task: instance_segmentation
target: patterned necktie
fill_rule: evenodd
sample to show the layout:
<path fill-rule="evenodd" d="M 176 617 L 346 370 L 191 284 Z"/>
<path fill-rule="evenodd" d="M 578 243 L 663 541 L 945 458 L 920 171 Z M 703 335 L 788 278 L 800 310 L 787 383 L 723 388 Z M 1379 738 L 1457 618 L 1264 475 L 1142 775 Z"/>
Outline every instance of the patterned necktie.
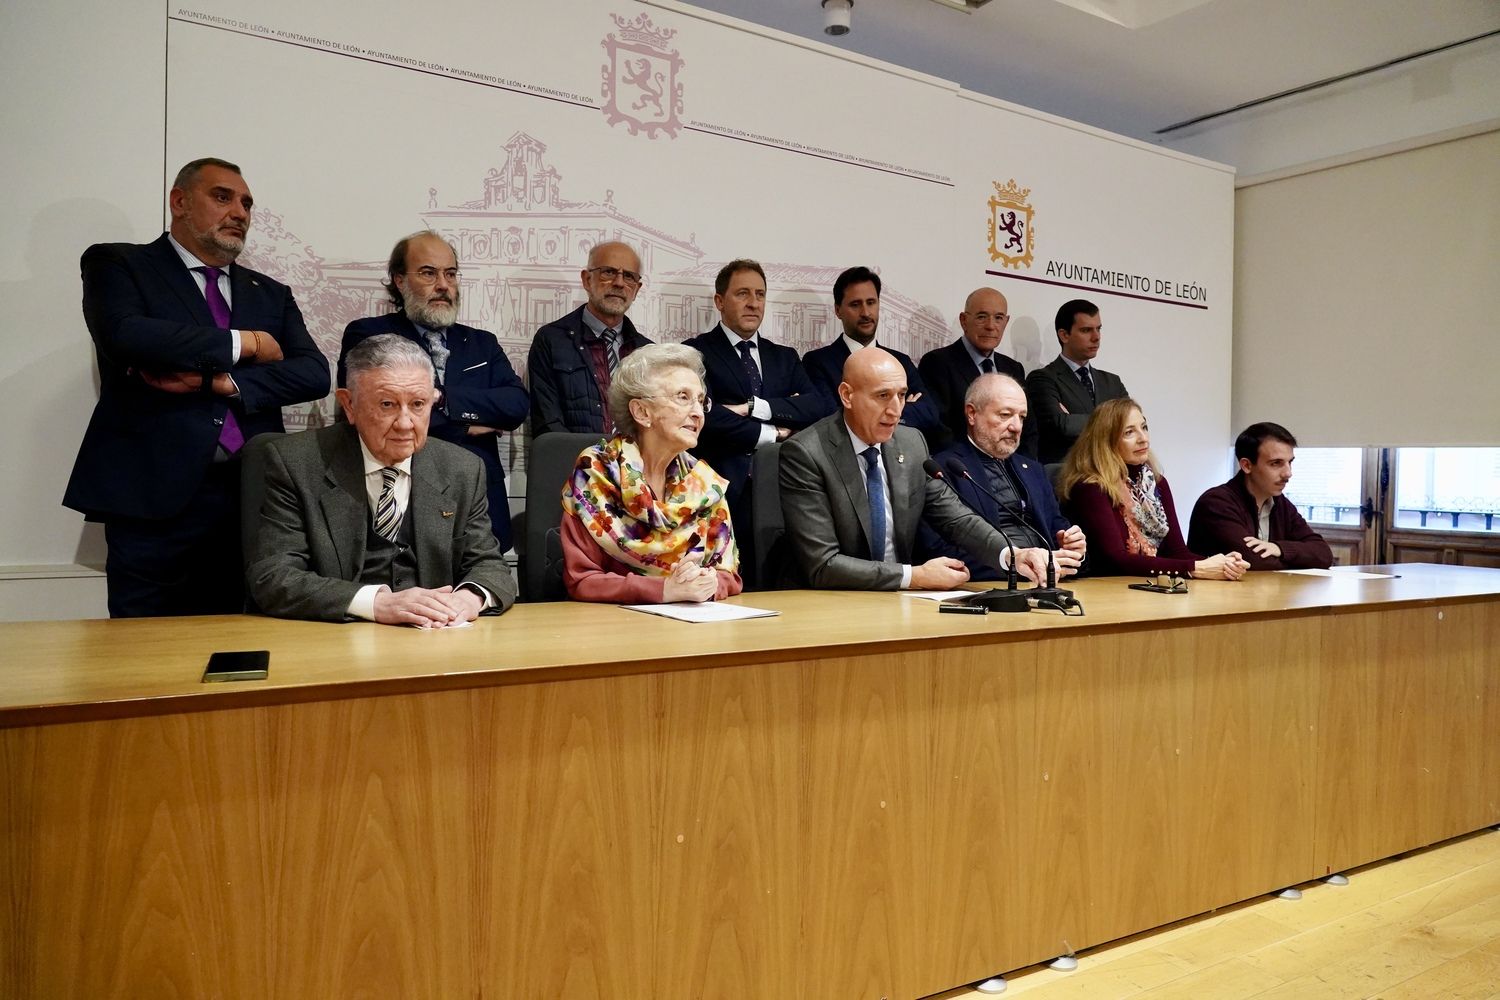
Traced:
<path fill-rule="evenodd" d="M 230 329 L 231 317 L 231 310 L 219 287 L 218 280 L 224 272 L 218 267 L 206 266 L 196 269 L 205 275 L 205 299 L 211 315 L 216 325 L 222 329 Z M 243 447 L 244 437 L 232 408 L 226 409 L 219 439 L 219 443 L 226 453 L 233 455 Z"/>
<path fill-rule="evenodd" d="M 980 367 L 983 373 L 987 374 L 995 372 L 995 364 L 992 357 L 987 357 L 982 360 Z"/>
<path fill-rule="evenodd" d="M 441 388 L 445 382 L 445 373 L 450 351 L 446 344 L 445 331 L 423 330 L 435 373 L 436 385 Z"/>
<path fill-rule="evenodd" d="M 1077 378 L 1087 391 L 1092 401 L 1097 405 L 1097 399 L 1089 367 L 1086 365 L 1076 369 Z"/>
<path fill-rule="evenodd" d="M 381 470 L 382 480 L 382 490 L 375 510 L 374 527 L 376 533 L 392 542 L 396 541 L 401 521 L 401 514 L 396 501 L 395 489 L 398 473 L 394 468 L 386 467 Z"/>
<path fill-rule="evenodd" d="M 751 395 L 759 397 L 762 391 L 763 385 L 761 373 L 752 354 L 752 342 L 747 339 L 740 341 L 737 346 L 741 356 L 742 363 L 751 386 Z"/>
<path fill-rule="evenodd" d="M 614 328 L 606 328 L 602 336 L 606 348 L 609 371 L 612 375 L 617 369 L 620 362 L 620 331 Z"/>
<path fill-rule="evenodd" d="M 887 529 L 879 447 L 872 445 L 862 452 L 866 467 L 866 481 L 870 512 L 871 534 L 871 558 L 875 561 L 885 561 Z"/>

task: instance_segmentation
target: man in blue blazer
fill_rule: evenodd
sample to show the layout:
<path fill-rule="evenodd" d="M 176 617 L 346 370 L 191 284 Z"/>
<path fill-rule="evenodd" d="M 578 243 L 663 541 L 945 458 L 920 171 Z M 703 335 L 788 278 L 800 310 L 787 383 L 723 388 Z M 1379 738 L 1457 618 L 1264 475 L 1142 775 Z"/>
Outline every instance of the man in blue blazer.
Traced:
<path fill-rule="evenodd" d="M 499 434 L 517 429 L 528 415 L 529 403 L 526 390 L 493 333 L 456 323 L 461 303 L 460 277 L 455 248 L 438 234 L 426 230 L 401 239 L 394 247 L 388 263 L 387 293 L 398 311 L 352 321 L 343 333 L 337 385 L 346 387 L 345 360 L 350 350 L 370 337 L 393 332 L 421 346 L 433 361 L 440 395 L 430 412 L 430 435 L 462 447 L 476 455 L 485 465 L 489 516 L 502 552 L 510 547 L 511 533 L 505 474 L 498 452 Z"/>
<path fill-rule="evenodd" d="M 901 416 L 901 423 L 920 431 L 929 438 L 941 430 L 939 411 L 924 387 L 923 377 L 908 355 L 889 346 L 875 344 L 879 321 L 879 306 L 882 283 L 879 275 L 867 267 L 857 266 L 844 270 L 835 281 L 833 291 L 835 313 L 843 328 L 843 334 L 831 343 L 808 352 L 803 358 L 803 364 L 814 384 L 827 399 L 831 412 L 841 407 L 838 388 L 843 378 L 844 363 L 853 352 L 871 346 L 879 346 L 897 360 L 905 370 L 909 395 Z"/>
<path fill-rule="evenodd" d="M 971 383 L 965 397 L 967 435 L 933 457 L 963 502 L 1002 532 L 1018 548 L 1038 545 L 1045 540 L 1057 550 L 1053 556 L 1060 576 L 1065 567 L 1077 571 L 1086 556 L 1085 534 L 1062 514 L 1041 462 L 1018 451 L 1027 410 L 1027 397 L 1021 384 L 1008 375 L 984 374 Z M 918 558 L 945 556 L 964 560 L 973 580 L 992 580 L 1000 578 L 993 566 L 952 545 L 924 524 L 918 530 Z"/>
<path fill-rule="evenodd" d="M 753 454 L 760 447 L 780 441 L 831 412 L 831 406 L 811 383 L 794 348 L 772 343 L 757 333 L 765 316 L 767 284 L 762 266 L 754 260 L 739 259 L 728 262 L 716 276 L 714 301 L 722 321 L 711 330 L 683 342 L 702 353 L 707 374 L 707 393 L 712 401 L 695 453 L 728 481 L 727 498 L 740 551 L 753 551 L 751 539 L 752 519 L 749 484 Z"/>
<path fill-rule="evenodd" d="M 151 244 L 92 245 L 81 258 L 84 318 L 95 344 L 101 393 L 80 447 L 62 503 L 106 527 L 108 608 L 112 617 L 238 613 L 245 609 L 239 521 L 240 449 L 255 434 L 284 430 L 281 407 L 324 397 L 329 389 L 328 363 L 308 333 L 289 287 L 237 263 L 251 222 L 252 196 L 236 164 L 208 157 L 184 165 L 169 191 L 170 230 Z"/>
<path fill-rule="evenodd" d="M 983 374 L 992 372 L 1010 376 L 1023 384 L 1027 374 L 1019 361 L 998 352 L 1010 318 L 1007 298 L 995 288 L 981 287 L 970 293 L 958 318 L 962 336 L 951 344 L 930 351 L 921 358 L 918 367 L 940 416 L 938 432 L 928 435 L 929 445 L 937 452 L 956 441 L 964 441 L 968 432 L 964 398 L 971 384 Z M 1038 441 L 1035 420 L 1028 417 L 1023 428 L 1020 450 L 1025 454 L 1034 454 Z"/>

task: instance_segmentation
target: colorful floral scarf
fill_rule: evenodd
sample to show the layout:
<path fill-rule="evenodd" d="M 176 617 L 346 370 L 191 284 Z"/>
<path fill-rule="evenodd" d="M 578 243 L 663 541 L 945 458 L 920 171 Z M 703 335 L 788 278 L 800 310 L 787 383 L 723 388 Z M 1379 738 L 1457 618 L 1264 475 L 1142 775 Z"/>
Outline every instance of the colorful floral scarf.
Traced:
<path fill-rule="evenodd" d="M 1138 475 L 1127 476 L 1128 504 L 1117 510 L 1125 524 L 1127 551 L 1133 554 L 1155 556 L 1169 529 L 1167 514 L 1156 487 L 1156 477 L 1149 464 L 1142 464 Z"/>
<path fill-rule="evenodd" d="M 606 554 L 645 576 L 666 576 L 675 564 L 689 554 L 701 554 L 701 565 L 736 572 L 739 563 L 725 494 L 727 482 L 705 463 L 685 452 L 673 459 L 666 471 L 665 497 L 658 499 L 645 481 L 643 464 L 637 444 L 618 436 L 585 449 L 578 458 L 570 481 L 565 486 L 561 496 L 564 512 L 577 517 Z"/>

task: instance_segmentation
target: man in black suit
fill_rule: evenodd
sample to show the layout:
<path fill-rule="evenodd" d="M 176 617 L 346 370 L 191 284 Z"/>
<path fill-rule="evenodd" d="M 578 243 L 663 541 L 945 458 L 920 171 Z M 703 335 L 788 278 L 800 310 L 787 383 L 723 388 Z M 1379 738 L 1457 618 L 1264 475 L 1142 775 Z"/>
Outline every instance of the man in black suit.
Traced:
<path fill-rule="evenodd" d="M 844 364 L 853 352 L 872 346 L 879 346 L 897 360 L 905 370 L 909 392 L 900 422 L 927 435 L 939 432 L 941 425 L 938 410 L 924 390 L 923 378 L 908 355 L 888 346 L 876 344 L 882 283 L 879 275 L 869 268 L 857 265 L 843 271 L 834 282 L 833 291 L 835 314 L 843 328 L 843 335 L 831 343 L 808 352 L 803 358 L 803 364 L 815 386 L 826 398 L 830 412 L 840 408 L 838 387 L 841 382 Z"/>
<path fill-rule="evenodd" d="M 614 434 L 606 400 L 612 375 L 620 360 L 651 340 L 639 333 L 626 314 L 644 281 L 638 254 L 624 242 L 607 242 L 594 245 L 579 278 L 588 297 L 585 304 L 562 318 L 539 328 L 528 355 L 527 372 L 531 406 L 530 432 L 533 437 L 556 431 L 610 435 Z"/>
<path fill-rule="evenodd" d="M 84 318 L 95 343 L 101 393 L 81 445 L 62 503 L 106 525 L 108 606 L 112 617 L 237 613 L 245 609 L 239 521 L 239 451 L 254 434 L 284 429 L 280 407 L 325 397 L 329 387 L 328 363 L 309 335 L 289 287 L 237 263 L 250 225 L 253 199 L 238 167 L 218 158 L 191 161 L 180 170 L 169 193 L 170 230 L 152 243 L 92 245 L 81 258 Z"/>
<path fill-rule="evenodd" d="M 528 415 L 528 395 L 494 334 L 456 323 L 461 304 L 460 278 L 455 248 L 436 233 L 428 231 L 409 235 L 396 243 L 388 263 L 387 293 L 398 311 L 350 322 L 343 335 L 337 385 L 346 386 L 345 360 L 351 349 L 372 336 L 395 333 L 426 349 L 434 365 L 439 398 L 430 410 L 431 435 L 473 452 L 485 466 L 489 509 L 495 535 L 502 551 L 510 547 L 511 531 L 504 469 L 499 457 L 499 434 L 519 427 Z"/>
<path fill-rule="evenodd" d="M 959 316 L 962 336 L 950 345 L 930 351 L 921 359 L 918 368 L 940 414 L 940 432 L 927 435 L 934 453 L 951 443 L 964 441 L 969 433 L 964 399 L 970 385 L 981 375 L 993 372 L 1024 382 L 1026 373 L 1021 363 L 998 352 L 1010 318 L 1007 298 L 995 288 L 981 287 L 970 293 Z M 1034 419 L 1026 419 L 1021 435 L 1020 450 L 1026 454 L 1034 454 L 1037 432 Z"/>
<path fill-rule="evenodd" d="M 694 452 L 729 482 L 727 497 L 740 551 L 752 551 L 752 514 L 748 487 L 754 451 L 764 446 L 784 439 L 829 412 L 831 408 L 811 383 L 794 348 L 772 343 L 757 333 L 765 316 L 767 285 L 763 268 L 755 260 L 739 259 L 728 262 L 716 276 L 714 302 L 722 321 L 711 330 L 683 342 L 701 352 L 707 373 L 706 389 L 713 402 Z"/>
<path fill-rule="evenodd" d="M 1089 416 L 1099 403 L 1129 395 L 1122 380 L 1112 373 L 1095 368 L 1092 363 L 1099 350 L 1102 330 L 1099 307 L 1085 300 L 1078 299 L 1067 302 L 1057 311 L 1055 327 L 1061 350 L 1060 355 L 1049 364 L 1030 373 L 1025 382 L 1030 408 L 1039 429 L 1038 457 L 1046 464 L 1061 463 L 1086 424 Z"/>
<path fill-rule="evenodd" d="M 264 497 L 256 539 L 244 574 L 258 607 L 270 615 L 337 622 L 367 620 L 386 624 L 444 627 L 503 612 L 514 602 L 516 587 L 490 526 L 483 465 L 475 456 L 446 442 L 428 440 L 429 413 L 436 401 L 433 366 L 425 348 L 398 334 L 367 337 L 346 358 L 348 386 L 336 391 L 347 421 L 266 444 Z"/>

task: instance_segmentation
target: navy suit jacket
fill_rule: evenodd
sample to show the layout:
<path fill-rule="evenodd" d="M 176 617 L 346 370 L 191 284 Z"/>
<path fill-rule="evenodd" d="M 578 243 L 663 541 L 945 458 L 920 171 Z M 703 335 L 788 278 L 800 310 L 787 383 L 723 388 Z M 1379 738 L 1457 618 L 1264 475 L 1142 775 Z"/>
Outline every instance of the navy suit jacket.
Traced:
<path fill-rule="evenodd" d="M 967 441 L 968 429 L 964 406 L 964 398 L 970 386 L 981 375 L 961 337 L 953 343 L 929 352 L 920 361 L 918 367 L 939 412 L 940 431 L 928 436 L 933 451 L 938 451 L 953 443 Z M 996 352 L 992 354 L 997 373 L 1010 376 L 1025 388 L 1026 373 L 1020 362 Z M 1019 452 L 1029 455 L 1037 454 L 1038 428 L 1035 416 L 1029 412 L 1022 429 Z"/>
<path fill-rule="evenodd" d="M 606 401 L 601 393 L 583 345 L 587 330 L 582 317 L 585 306 L 581 306 L 565 316 L 540 328 L 535 335 L 527 359 L 527 378 L 530 389 L 530 432 L 533 438 L 549 432 L 603 433 Z M 641 346 L 651 343 L 625 316 L 620 326 L 622 358 Z"/>
<path fill-rule="evenodd" d="M 842 371 L 851 351 L 841 336 L 831 343 L 808 352 L 803 357 L 803 364 L 813 382 L 830 402 L 830 413 L 843 407 L 836 388 L 842 381 Z M 896 357 L 905 371 L 909 396 L 921 394 L 922 398 L 902 409 L 901 423 L 929 435 L 940 427 L 939 410 L 928 393 L 922 375 L 907 354 L 877 342 L 877 346 Z"/>
<path fill-rule="evenodd" d="M 165 235 L 149 244 L 98 244 L 86 250 L 81 259 L 84 317 L 95 346 L 101 383 L 100 395 L 78 453 L 62 503 L 96 520 L 120 517 L 166 520 L 182 512 L 201 485 L 215 455 L 225 413 L 231 408 L 245 437 L 285 430 L 280 407 L 323 398 L 329 391 L 328 362 L 310 336 L 289 287 L 237 263 L 229 266 L 232 328 L 265 331 L 277 340 L 285 359 L 275 362 L 233 365 L 228 332 L 216 326 L 194 278 Z M 230 372 L 240 392 L 235 400 L 206 392 L 179 394 L 152 388 L 140 378 L 140 372 Z"/>
<path fill-rule="evenodd" d="M 707 415 L 695 453 L 728 481 L 730 499 L 737 500 L 749 478 L 753 454 L 764 422 L 730 412 L 725 404 L 742 404 L 751 399 L 751 385 L 738 351 L 729 344 L 721 324 L 683 343 L 700 351 L 707 373 L 707 392 L 714 404 Z M 762 387 L 759 397 L 770 405 L 772 424 L 801 430 L 832 411 L 826 401 L 811 382 L 795 350 L 769 341 L 763 334 L 758 337 Z"/>
<path fill-rule="evenodd" d="M 1024 528 L 1012 529 L 1013 515 L 1002 521 L 1000 504 L 969 481 L 947 473 L 947 462 L 956 457 L 975 479 L 987 486 L 983 464 L 991 460 L 966 437 L 933 457 L 944 470 L 945 478 L 966 505 L 993 525 L 1005 524 L 1012 543 L 1018 548 L 1042 545 L 1042 541 Z M 1024 519 L 1034 530 L 1043 534 L 1052 548 L 1056 546 L 1057 533 L 1071 527 L 1072 523 L 1063 515 L 1042 463 L 1019 452 L 1004 461 L 1017 484 L 1024 503 Z M 1002 576 L 993 565 L 974 558 L 970 553 L 948 542 L 924 523 L 919 529 L 917 558 L 922 561 L 939 556 L 947 556 L 965 561 L 973 580 L 998 580 Z"/>
<path fill-rule="evenodd" d="M 468 426 L 477 424 L 508 432 L 520 426 L 529 413 L 529 399 L 525 389 L 494 334 L 456 323 L 445 333 L 449 354 L 440 404 L 431 410 L 429 432 L 431 436 L 460 446 L 478 456 L 485 466 L 489 512 L 502 551 L 510 547 L 511 531 L 504 469 L 498 454 L 499 434 L 468 435 Z M 396 333 L 427 349 L 427 342 L 403 311 L 353 321 L 344 331 L 338 367 L 338 385 L 345 386 L 345 360 L 350 350 L 365 339 L 381 334 Z"/>

